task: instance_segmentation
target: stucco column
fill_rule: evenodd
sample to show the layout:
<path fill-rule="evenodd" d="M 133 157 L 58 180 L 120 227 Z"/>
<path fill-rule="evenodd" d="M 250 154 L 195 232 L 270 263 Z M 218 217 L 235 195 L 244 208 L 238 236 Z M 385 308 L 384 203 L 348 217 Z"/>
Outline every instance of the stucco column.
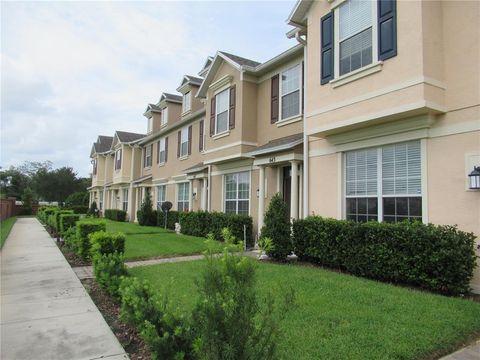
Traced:
<path fill-rule="evenodd" d="M 102 195 L 103 199 L 102 200 L 102 210 L 101 208 L 102 213 L 103 213 L 107 205 L 107 191 L 105 187 Z"/>
<path fill-rule="evenodd" d="M 133 219 L 134 217 L 134 222 L 138 222 L 137 216 L 138 206 L 139 199 L 140 193 L 140 188 L 138 187 L 136 188 L 135 189 L 135 206 L 133 212 L 134 210 Z"/>
<path fill-rule="evenodd" d="M 291 202 L 290 206 L 291 210 L 291 214 L 290 215 L 292 219 L 298 219 L 298 165 L 298 161 L 294 160 L 290 162 L 291 164 Z"/>
<path fill-rule="evenodd" d="M 258 209 L 258 234 L 260 237 L 262 226 L 263 228 L 264 220 L 265 198 L 265 166 L 259 166 L 259 188 Z"/>
<path fill-rule="evenodd" d="M 201 210 L 207 210 L 207 180 L 208 179 L 204 178 L 202 180 L 202 185 L 201 204 Z"/>
<path fill-rule="evenodd" d="M 133 213 L 133 209 L 135 208 L 134 204 L 135 198 L 133 194 L 134 189 L 132 183 L 130 183 L 128 193 L 128 199 L 127 212 L 129 217 L 129 221 L 131 221 L 135 218 Z"/>

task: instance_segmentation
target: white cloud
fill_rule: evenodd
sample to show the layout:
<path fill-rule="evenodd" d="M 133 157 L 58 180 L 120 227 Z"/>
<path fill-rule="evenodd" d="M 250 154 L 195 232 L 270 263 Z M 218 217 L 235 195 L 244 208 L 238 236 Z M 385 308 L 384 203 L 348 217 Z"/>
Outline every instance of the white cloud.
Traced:
<path fill-rule="evenodd" d="M 88 175 L 90 166 L 88 157 L 92 143 L 98 134 L 111 135 L 116 129 L 130 131 L 143 132 L 147 126 L 142 114 L 148 102 L 156 102 L 163 91 L 174 92 L 184 73 L 196 74 L 207 56 L 220 49 L 256 59 L 264 60 L 293 44 L 286 41 L 284 34 L 286 27 L 283 22 L 294 2 L 281 3 L 243 2 L 86 2 L 2 2 L 2 32 L 1 162 L 1 166 L 18 165 L 26 160 L 52 160 L 56 166 L 72 166 L 82 175 Z"/>

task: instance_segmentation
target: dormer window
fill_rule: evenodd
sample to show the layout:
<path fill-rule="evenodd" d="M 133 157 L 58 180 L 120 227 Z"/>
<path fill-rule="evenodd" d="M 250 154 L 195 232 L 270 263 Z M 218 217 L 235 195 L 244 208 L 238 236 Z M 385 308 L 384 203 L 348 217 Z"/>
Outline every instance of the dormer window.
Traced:
<path fill-rule="evenodd" d="M 94 177 L 97 173 L 97 159 L 94 159 L 92 162 L 93 168 L 93 172 L 92 170 Z"/>
<path fill-rule="evenodd" d="M 189 91 L 183 95 L 183 111 L 184 113 L 190 111 L 191 109 L 191 92 Z"/>
<path fill-rule="evenodd" d="M 166 107 L 162 109 L 161 116 L 161 126 L 165 126 L 168 122 L 168 107 Z"/>
<path fill-rule="evenodd" d="M 121 169 L 122 154 L 122 150 L 121 149 L 117 149 L 115 153 L 115 170 L 117 170 Z"/>
<path fill-rule="evenodd" d="M 153 129 L 153 117 L 149 117 L 151 118 L 148 118 L 147 131 L 147 133 L 151 133 Z"/>

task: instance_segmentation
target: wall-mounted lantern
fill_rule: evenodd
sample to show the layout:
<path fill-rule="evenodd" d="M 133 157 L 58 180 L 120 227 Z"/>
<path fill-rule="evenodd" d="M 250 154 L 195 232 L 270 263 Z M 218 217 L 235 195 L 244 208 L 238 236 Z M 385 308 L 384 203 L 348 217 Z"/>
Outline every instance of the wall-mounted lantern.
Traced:
<path fill-rule="evenodd" d="M 468 175 L 469 179 L 469 188 L 473 190 L 480 190 L 480 166 L 474 166 L 474 168 L 472 172 Z"/>

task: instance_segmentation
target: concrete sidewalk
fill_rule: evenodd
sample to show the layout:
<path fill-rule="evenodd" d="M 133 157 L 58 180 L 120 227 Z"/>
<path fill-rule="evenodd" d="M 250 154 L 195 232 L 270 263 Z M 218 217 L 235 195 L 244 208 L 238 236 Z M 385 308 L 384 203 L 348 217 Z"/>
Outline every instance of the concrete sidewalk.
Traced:
<path fill-rule="evenodd" d="M 0 321 L 1 337 L 1 358 L 6 360 L 21 359 L 97 359 L 101 358 L 110 360 L 129 359 L 124 350 L 83 287 L 81 283 L 54 242 L 35 218 L 18 218 L 1 252 L 1 317 Z"/>

